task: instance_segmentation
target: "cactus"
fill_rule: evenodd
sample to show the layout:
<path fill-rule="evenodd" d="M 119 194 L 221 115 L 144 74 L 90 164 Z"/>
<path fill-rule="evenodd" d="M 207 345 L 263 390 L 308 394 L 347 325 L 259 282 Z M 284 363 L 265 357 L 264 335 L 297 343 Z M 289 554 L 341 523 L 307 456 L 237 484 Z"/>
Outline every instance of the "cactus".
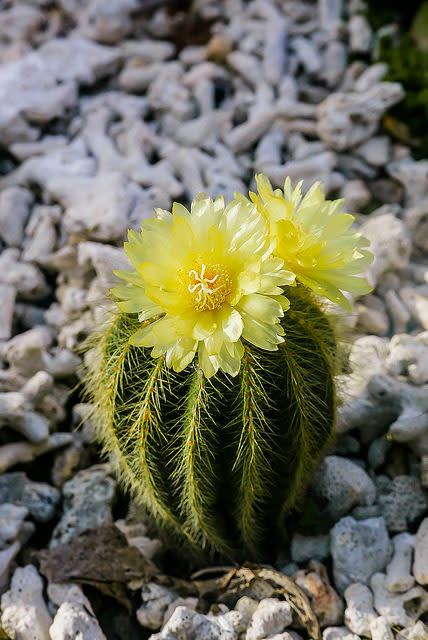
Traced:
<path fill-rule="evenodd" d="M 243 549 L 254 558 L 260 553 L 268 535 L 283 530 L 285 518 L 295 504 L 332 433 L 334 418 L 335 397 L 333 380 L 336 358 L 336 338 L 329 320 L 305 286 L 299 285 L 286 291 L 292 305 L 282 321 L 287 337 L 278 350 L 271 353 L 246 344 L 239 375 L 232 379 L 223 373 L 207 380 L 200 368 L 190 365 L 179 374 L 167 368 L 164 355 L 153 360 L 148 349 L 129 345 L 129 337 L 141 326 L 135 314 L 117 313 L 104 328 L 92 337 L 92 349 L 86 383 L 95 411 L 96 425 L 106 453 L 110 454 L 125 485 L 131 489 L 162 528 L 186 538 L 191 544 L 218 551 L 229 557 L 236 557 L 237 550 Z"/>
<path fill-rule="evenodd" d="M 349 227 L 354 217 L 340 212 L 341 201 L 325 201 L 321 186 L 316 183 L 302 199 L 300 184 L 293 191 L 287 178 L 283 193 L 273 189 L 264 175 L 256 177 L 260 195 L 250 194 L 251 201 L 238 194 L 230 205 L 202 194 L 193 200 L 191 213 L 175 203 L 172 213 L 157 209 L 157 217 L 143 222 L 141 235 L 131 231 L 125 249 L 135 270 L 115 272 L 129 284 L 113 289 L 119 311 L 90 338 L 85 386 L 93 407 L 98 434 L 124 485 L 139 499 L 163 531 L 174 535 L 194 549 L 205 549 L 231 558 L 264 556 L 268 543 L 284 534 L 287 515 L 292 511 L 331 436 L 334 426 L 337 343 L 334 326 L 312 290 L 349 309 L 350 305 L 342 290 L 363 294 L 370 289 L 364 279 L 355 276 L 371 261 L 366 240 Z"/>

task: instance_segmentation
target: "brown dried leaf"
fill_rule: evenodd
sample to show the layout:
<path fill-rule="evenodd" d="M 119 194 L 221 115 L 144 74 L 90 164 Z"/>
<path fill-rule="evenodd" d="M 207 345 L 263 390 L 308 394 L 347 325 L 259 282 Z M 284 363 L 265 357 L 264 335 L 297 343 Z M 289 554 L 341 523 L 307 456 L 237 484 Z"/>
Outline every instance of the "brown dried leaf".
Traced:
<path fill-rule="evenodd" d="M 136 547 L 129 546 L 125 536 L 114 524 L 107 524 L 97 528 L 88 530 L 83 532 L 70 542 L 50 549 L 40 551 L 37 555 L 40 562 L 40 571 L 52 582 L 66 582 L 71 581 L 93 586 L 106 595 L 114 598 L 131 610 L 131 603 L 127 595 L 125 586 L 129 581 L 142 578 L 148 580 L 158 573 L 156 566 L 141 554 Z"/>

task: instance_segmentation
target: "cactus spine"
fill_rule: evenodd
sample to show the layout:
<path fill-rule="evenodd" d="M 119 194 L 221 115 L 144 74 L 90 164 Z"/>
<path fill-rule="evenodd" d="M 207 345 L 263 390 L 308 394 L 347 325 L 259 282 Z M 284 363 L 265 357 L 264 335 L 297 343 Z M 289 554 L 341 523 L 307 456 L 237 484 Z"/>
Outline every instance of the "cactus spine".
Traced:
<path fill-rule="evenodd" d="M 331 323 L 307 289 L 299 284 L 285 291 L 292 305 L 281 321 L 287 336 L 276 352 L 263 351 L 247 343 L 238 376 L 234 378 L 219 374 L 209 379 L 192 364 L 179 374 L 167 368 L 163 357 L 152 359 L 149 349 L 129 345 L 128 339 L 141 325 L 135 314 L 117 313 L 106 328 L 93 337 L 87 365 L 86 388 L 94 407 L 95 420 L 105 453 L 111 456 L 124 483 L 143 504 L 162 529 L 186 539 L 191 545 L 235 558 L 243 549 L 247 556 L 258 557 L 267 537 L 283 529 L 285 517 L 294 506 L 332 433 L 335 407 L 334 380 L 336 356 L 336 339 Z"/>

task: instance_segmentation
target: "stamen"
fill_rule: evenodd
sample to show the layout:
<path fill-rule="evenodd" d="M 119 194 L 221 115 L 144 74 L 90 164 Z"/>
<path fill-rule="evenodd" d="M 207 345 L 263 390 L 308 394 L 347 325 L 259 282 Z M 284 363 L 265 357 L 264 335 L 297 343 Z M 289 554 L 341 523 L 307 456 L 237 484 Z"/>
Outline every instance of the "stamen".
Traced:
<path fill-rule="evenodd" d="M 187 287 L 188 291 L 192 296 L 194 305 L 197 311 L 209 310 L 213 310 L 221 306 L 229 293 L 231 288 L 231 283 L 229 275 L 222 265 L 218 265 L 208 266 L 202 262 L 199 274 L 197 270 L 192 269 L 188 272 L 188 276 L 191 280 Z M 218 284 L 214 288 L 212 284 Z"/>

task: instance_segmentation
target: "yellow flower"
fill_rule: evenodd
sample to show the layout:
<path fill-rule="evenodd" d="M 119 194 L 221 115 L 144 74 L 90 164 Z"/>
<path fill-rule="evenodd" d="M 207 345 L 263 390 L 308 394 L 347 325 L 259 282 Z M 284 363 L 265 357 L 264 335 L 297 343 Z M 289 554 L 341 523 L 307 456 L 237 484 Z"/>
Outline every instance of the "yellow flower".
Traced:
<path fill-rule="evenodd" d="M 177 371 L 183 370 L 198 353 L 199 365 L 208 378 L 220 369 L 233 376 L 238 373 L 243 352 L 242 338 L 263 349 L 274 351 L 283 340 L 280 319 L 289 305 L 280 287 L 294 283 L 295 275 L 283 269 L 283 260 L 272 255 L 273 245 L 266 220 L 252 203 L 234 201 L 225 207 L 223 198 L 218 198 L 213 202 L 206 194 L 201 194 L 192 201 L 191 213 L 183 206 L 174 202 L 172 212 L 156 209 L 157 217 L 142 222 L 141 233 L 130 231 L 124 247 L 135 271 L 115 271 L 116 275 L 130 284 L 112 289 L 113 294 L 122 301 L 116 303 L 123 312 L 138 313 L 143 326 L 131 338 L 130 344 L 152 348 L 152 357 L 158 357 L 166 353 L 166 364 Z"/>
<path fill-rule="evenodd" d="M 284 266 L 296 275 L 296 279 L 319 295 L 323 295 L 332 301 L 340 304 L 350 311 L 353 307 L 341 291 L 346 291 L 360 295 L 371 292 L 371 288 L 365 279 L 357 276 L 373 261 L 373 255 L 366 249 L 370 242 L 351 227 L 355 217 L 341 211 L 343 200 L 330 201 L 325 199 L 322 183 L 315 182 L 303 198 L 300 181 L 293 191 L 289 177 L 285 180 L 284 191 L 277 189 L 273 190 L 270 181 L 260 173 L 256 178 L 258 194 L 250 192 L 250 198 L 269 222 L 272 236 L 276 242 L 276 251 L 284 261 Z M 236 194 L 240 201 L 248 201 L 242 196 Z"/>

